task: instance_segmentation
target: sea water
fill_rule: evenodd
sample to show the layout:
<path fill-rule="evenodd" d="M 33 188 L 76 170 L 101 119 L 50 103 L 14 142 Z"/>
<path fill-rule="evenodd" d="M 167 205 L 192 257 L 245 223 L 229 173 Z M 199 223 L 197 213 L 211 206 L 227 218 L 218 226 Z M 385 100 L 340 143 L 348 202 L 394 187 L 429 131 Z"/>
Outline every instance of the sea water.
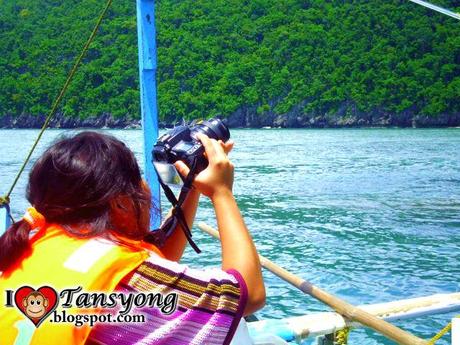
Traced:
<path fill-rule="evenodd" d="M 292 272 L 353 304 L 377 303 L 441 293 L 460 292 L 460 129 L 447 129 L 351 129 L 305 130 L 270 129 L 231 130 L 231 135 L 236 144 L 230 156 L 235 165 L 234 193 L 260 253 Z M 267 305 L 255 315 L 260 318 L 282 318 L 329 310 L 325 305 L 301 293 L 269 272 L 263 272 L 267 288 Z M 38 132 L 34 130 L 0 130 L 0 194 L 6 193 Z M 204 252 L 198 255 L 188 248 L 182 261 L 196 267 L 219 266 L 219 243 L 194 227 L 194 238 Z M 447 314 L 397 322 L 398 326 L 427 339 L 444 327 L 454 314 Z M 106 130 L 127 143 L 142 164 L 142 132 L 138 130 Z M 373 331 L 360 329 L 351 331 L 350 344 L 393 344 Z M 15 217 L 20 217 L 27 205 L 24 195 L 29 165 L 12 196 L 12 206 Z M 214 212 L 209 201 L 203 198 L 196 219 L 215 226 Z M 32 162 L 55 138 L 73 131 L 48 130 L 33 157 Z M 438 343 L 449 344 L 449 336 Z"/>

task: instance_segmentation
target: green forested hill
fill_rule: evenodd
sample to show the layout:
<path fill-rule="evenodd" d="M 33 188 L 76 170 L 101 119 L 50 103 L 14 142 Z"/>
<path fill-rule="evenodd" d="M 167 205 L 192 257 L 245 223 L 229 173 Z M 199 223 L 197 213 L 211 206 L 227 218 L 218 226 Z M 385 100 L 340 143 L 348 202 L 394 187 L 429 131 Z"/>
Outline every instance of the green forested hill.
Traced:
<path fill-rule="evenodd" d="M 300 114 L 348 114 L 352 111 L 371 112 L 376 109 L 395 114 L 405 112 L 435 116 L 439 114 L 460 112 L 460 22 L 405 1 L 245 0 L 161 0 L 157 2 L 159 107 L 161 118 L 167 121 L 219 115 L 228 116 L 243 107 L 253 107 L 258 115 L 287 113 L 300 105 Z M 94 0 L 0 0 L 0 115 L 42 114 L 47 112 L 73 61 L 87 37 L 104 3 Z M 138 118 L 139 106 L 135 1 L 116 1 L 71 88 L 62 109 L 66 116 L 85 117 L 109 113 L 116 117 Z M 437 4 L 455 9 L 456 0 L 436 0 Z"/>

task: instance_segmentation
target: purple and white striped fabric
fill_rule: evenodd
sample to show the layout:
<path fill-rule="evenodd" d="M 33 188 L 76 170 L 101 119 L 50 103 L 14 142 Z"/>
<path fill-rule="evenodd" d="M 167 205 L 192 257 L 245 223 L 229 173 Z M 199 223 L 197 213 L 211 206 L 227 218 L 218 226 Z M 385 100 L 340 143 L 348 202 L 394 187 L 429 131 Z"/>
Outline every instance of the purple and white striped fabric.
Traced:
<path fill-rule="evenodd" d="M 181 264 L 164 259 L 152 253 L 152 256 L 121 282 L 117 290 L 126 293 L 161 293 L 163 297 L 172 294 L 177 294 L 177 309 L 168 316 L 157 307 L 136 309 L 130 314 L 143 314 L 146 322 L 138 323 L 107 323 L 99 324 L 93 328 L 88 343 L 99 344 L 139 344 L 170 345 L 207 344 L 214 345 L 229 344 L 243 313 L 247 299 L 247 289 L 244 281 L 239 272 L 231 269 L 227 272 L 217 269 L 197 270 Z"/>

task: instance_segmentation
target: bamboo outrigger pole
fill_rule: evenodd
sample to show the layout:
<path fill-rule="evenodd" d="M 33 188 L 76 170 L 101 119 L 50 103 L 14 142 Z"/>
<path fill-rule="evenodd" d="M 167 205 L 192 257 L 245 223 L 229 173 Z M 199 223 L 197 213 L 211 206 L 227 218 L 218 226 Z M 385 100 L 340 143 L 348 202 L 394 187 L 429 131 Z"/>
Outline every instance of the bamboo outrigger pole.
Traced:
<path fill-rule="evenodd" d="M 299 277 L 279 266 L 270 260 L 259 254 L 260 261 L 262 266 L 292 285 L 296 287 L 303 292 L 315 298 L 328 305 L 338 313 L 351 320 L 362 324 L 377 331 L 388 338 L 400 344 L 407 345 L 427 345 L 428 342 L 409 333 L 359 308 L 354 306 L 343 300 L 327 292 L 305 280 Z M 219 232 L 204 223 L 200 223 L 198 226 L 200 229 L 214 237 L 219 238 Z"/>

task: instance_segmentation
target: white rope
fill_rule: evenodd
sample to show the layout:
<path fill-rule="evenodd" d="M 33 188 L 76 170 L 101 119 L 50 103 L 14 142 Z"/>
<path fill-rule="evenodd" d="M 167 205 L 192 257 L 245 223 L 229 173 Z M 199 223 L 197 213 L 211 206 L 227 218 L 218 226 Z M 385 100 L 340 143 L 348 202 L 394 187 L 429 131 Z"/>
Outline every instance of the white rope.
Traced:
<path fill-rule="evenodd" d="M 460 14 L 451 11 L 436 5 L 434 5 L 428 2 L 419 0 L 408 0 L 412 2 L 431 9 L 457 19 L 460 20 Z"/>

